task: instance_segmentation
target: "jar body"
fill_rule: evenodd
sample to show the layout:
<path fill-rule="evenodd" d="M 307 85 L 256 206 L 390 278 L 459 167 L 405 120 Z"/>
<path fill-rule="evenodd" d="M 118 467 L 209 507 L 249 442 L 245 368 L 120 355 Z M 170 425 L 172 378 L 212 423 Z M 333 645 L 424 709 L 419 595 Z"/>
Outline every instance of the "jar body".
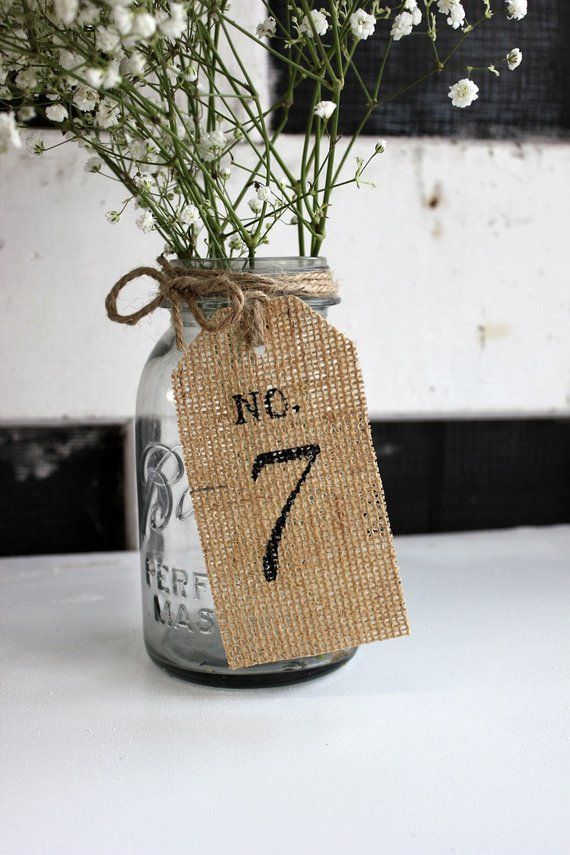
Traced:
<path fill-rule="evenodd" d="M 144 633 L 145 645 L 150 656 L 156 663 L 179 676 L 203 683 L 242 686 L 266 685 L 293 682 L 326 673 L 349 659 L 354 653 L 353 649 L 293 660 L 259 665 L 237 670 L 229 669 L 222 642 L 193 510 L 178 432 L 175 402 L 171 382 L 172 374 L 180 358 L 171 326 L 154 347 L 143 370 L 138 391 L 135 429 Z M 185 342 L 190 343 L 200 330 L 190 313 L 184 313 Z M 222 303 L 209 299 L 202 309 L 213 313 Z M 315 309 L 325 315 L 327 307 L 315 301 Z M 295 259 L 294 272 L 300 271 L 299 259 Z M 279 271 L 283 272 L 285 260 L 280 260 Z"/>

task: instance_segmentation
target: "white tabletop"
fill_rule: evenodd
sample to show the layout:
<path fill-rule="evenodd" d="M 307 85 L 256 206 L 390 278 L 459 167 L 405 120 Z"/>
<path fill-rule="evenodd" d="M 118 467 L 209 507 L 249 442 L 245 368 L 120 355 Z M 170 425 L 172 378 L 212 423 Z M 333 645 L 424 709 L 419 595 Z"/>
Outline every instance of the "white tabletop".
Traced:
<path fill-rule="evenodd" d="M 107 853 L 228 854 L 361 853 L 388 855 L 447 853 L 487 855 L 550 855 L 569 852 L 567 675 L 570 526 L 467 534 L 399 538 L 398 550 L 412 626 L 413 637 L 369 645 L 342 669 L 319 680 L 291 687 L 250 690 L 216 689 L 189 684 L 167 675 L 149 661 L 142 645 L 137 557 L 134 553 L 10 559 L 0 561 L 3 650 L 0 851 L 11 855 Z"/>

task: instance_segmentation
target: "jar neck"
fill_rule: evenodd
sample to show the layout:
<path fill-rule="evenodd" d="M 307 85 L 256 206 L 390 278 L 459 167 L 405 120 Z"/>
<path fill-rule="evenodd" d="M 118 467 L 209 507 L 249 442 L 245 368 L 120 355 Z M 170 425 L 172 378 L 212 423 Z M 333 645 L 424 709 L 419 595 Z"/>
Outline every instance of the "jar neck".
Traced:
<path fill-rule="evenodd" d="M 221 258 L 205 259 L 196 258 L 190 259 L 171 259 L 170 264 L 185 269 L 204 269 L 237 271 L 239 272 L 248 271 L 269 276 L 293 276 L 303 273 L 329 270 L 327 259 L 323 257 L 318 257 L 292 256 L 294 257 L 265 257 L 225 259 Z M 341 298 L 336 297 L 300 297 L 304 302 L 324 317 L 328 308 L 339 303 Z M 209 297 L 198 301 L 201 311 L 208 317 L 215 313 L 218 309 L 226 307 L 228 303 L 227 299 L 220 297 Z M 183 305 L 182 314 L 184 325 L 190 327 L 198 325 L 187 306 Z"/>

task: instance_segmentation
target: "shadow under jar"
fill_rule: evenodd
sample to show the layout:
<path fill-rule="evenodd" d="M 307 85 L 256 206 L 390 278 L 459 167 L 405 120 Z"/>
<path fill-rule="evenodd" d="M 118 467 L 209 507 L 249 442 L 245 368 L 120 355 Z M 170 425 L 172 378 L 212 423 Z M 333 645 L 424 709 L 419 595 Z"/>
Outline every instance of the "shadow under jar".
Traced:
<path fill-rule="evenodd" d="M 171 325 L 154 347 L 143 369 L 137 396 L 136 434 L 137 477 L 143 602 L 143 621 L 145 645 L 152 660 L 171 673 L 195 682 L 236 687 L 277 685 L 301 681 L 327 673 L 348 661 L 355 652 L 354 648 L 230 671 L 222 643 L 184 466 L 171 379 L 180 357 Z M 182 266 L 250 270 L 268 275 L 289 275 L 328 268 L 324 258 L 266 258 L 253 261 L 179 261 Z M 186 345 L 195 339 L 201 329 L 188 309 L 183 314 Z M 324 317 L 336 299 L 306 298 L 307 304 Z M 199 303 L 203 312 L 208 316 L 228 303 L 222 298 L 210 298 Z"/>

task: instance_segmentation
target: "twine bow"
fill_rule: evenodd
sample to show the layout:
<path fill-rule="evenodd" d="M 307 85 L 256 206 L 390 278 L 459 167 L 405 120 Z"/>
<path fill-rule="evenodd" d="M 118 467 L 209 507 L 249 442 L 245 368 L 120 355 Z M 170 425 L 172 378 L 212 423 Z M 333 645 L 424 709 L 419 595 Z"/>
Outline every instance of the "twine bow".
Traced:
<path fill-rule="evenodd" d="M 178 350 L 184 350 L 184 328 L 182 316 L 183 303 L 187 306 L 201 328 L 211 333 L 218 333 L 235 326 L 239 328 L 246 345 L 252 347 L 263 344 L 265 328 L 265 308 L 270 299 L 277 296 L 287 296 L 333 298 L 339 293 L 329 270 L 318 270 L 294 274 L 265 275 L 253 272 L 218 269 L 189 269 L 171 264 L 162 256 L 157 259 L 160 269 L 144 266 L 133 269 L 118 280 L 109 293 L 105 302 L 107 314 L 110 320 L 123 324 L 134 325 L 160 307 L 169 302 L 172 308 L 172 317 Z M 158 291 L 155 297 L 135 312 L 125 315 L 119 313 L 117 303 L 120 292 L 129 282 L 147 275 L 158 283 Z M 199 306 L 199 301 L 214 297 L 227 299 L 229 306 L 227 311 L 215 313 L 212 317 L 207 317 Z"/>

